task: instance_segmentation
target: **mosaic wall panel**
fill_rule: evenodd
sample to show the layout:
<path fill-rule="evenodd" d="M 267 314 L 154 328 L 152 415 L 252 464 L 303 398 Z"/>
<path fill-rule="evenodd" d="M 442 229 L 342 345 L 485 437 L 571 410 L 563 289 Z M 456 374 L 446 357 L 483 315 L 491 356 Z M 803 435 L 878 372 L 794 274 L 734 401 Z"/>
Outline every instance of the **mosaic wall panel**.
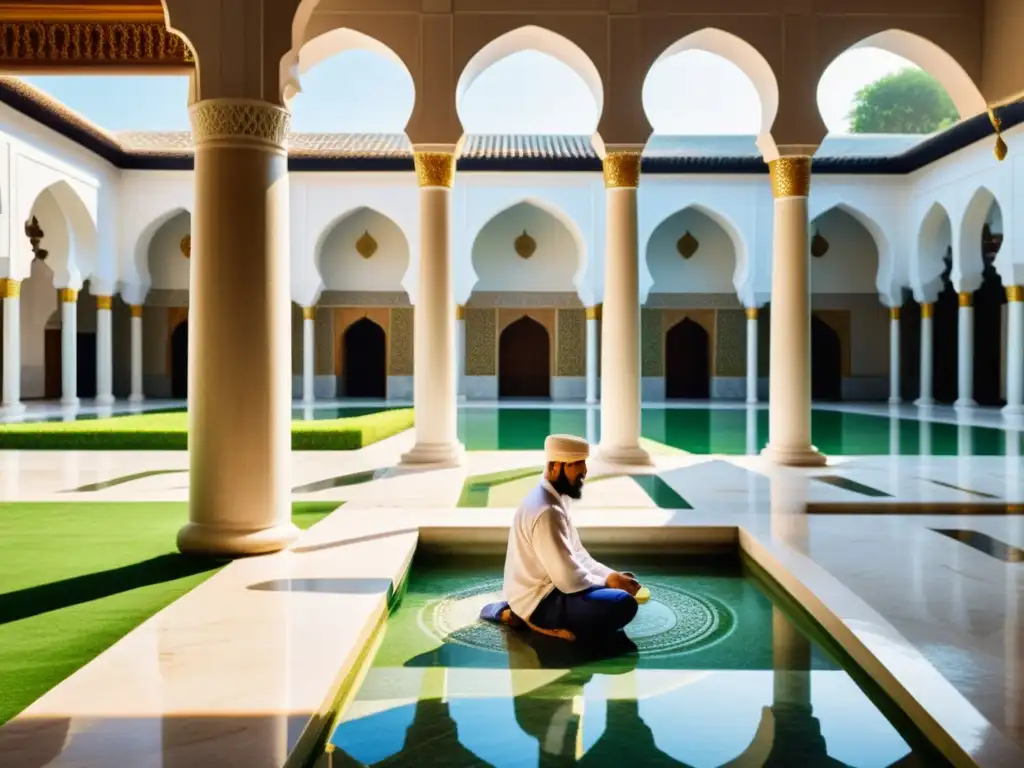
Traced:
<path fill-rule="evenodd" d="M 401 307 L 390 309 L 390 350 L 389 375 L 396 376 L 412 376 L 414 367 L 413 324 L 414 309 Z"/>
<path fill-rule="evenodd" d="M 145 306 L 178 307 L 187 307 L 189 304 L 189 291 L 185 289 L 151 289 L 147 295 L 145 301 Z"/>
<path fill-rule="evenodd" d="M 585 358 L 586 348 L 585 327 L 586 319 L 584 309 L 559 309 L 557 315 L 558 341 L 556 364 L 556 376 L 580 377 L 586 375 L 586 365 Z"/>
<path fill-rule="evenodd" d="M 642 376 L 649 377 L 660 377 L 664 375 L 663 354 L 663 319 L 661 310 L 643 308 L 641 312 L 641 368 Z"/>
<path fill-rule="evenodd" d="M 497 312 L 493 309 L 479 309 L 467 307 L 465 311 L 466 359 L 465 372 L 467 376 L 497 376 Z"/>
<path fill-rule="evenodd" d="M 746 375 L 746 319 L 744 311 L 734 310 L 719 310 L 716 317 L 715 364 L 715 376 L 724 377 L 737 377 Z"/>

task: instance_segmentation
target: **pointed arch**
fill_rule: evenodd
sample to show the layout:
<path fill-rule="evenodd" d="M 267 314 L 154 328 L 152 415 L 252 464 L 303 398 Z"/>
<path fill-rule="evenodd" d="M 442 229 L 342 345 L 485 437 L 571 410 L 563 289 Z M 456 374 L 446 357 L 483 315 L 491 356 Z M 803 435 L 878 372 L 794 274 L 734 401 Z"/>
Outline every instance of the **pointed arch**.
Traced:
<path fill-rule="evenodd" d="M 535 25 L 527 25 L 508 32 L 496 38 L 479 50 L 464 67 L 456 86 L 456 108 L 461 124 L 465 125 L 461 110 L 461 104 L 466 93 L 479 76 L 492 65 L 513 54 L 527 50 L 532 50 L 551 56 L 572 70 L 583 80 L 595 102 L 597 119 L 601 119 L 604 103 L 604 87 L 600 73 L 588 55 L 577 45 L 567 38 L 549 30 Z"/>
<path fill-rule="evenodd" d="M 833 210 L 838 210 L 850 216 L 867 231 L 875 243 L 878 261 L 875 278 L 875 284 L 879 294 L 888 297 L 893 297 L 900 287 L 900 279 L 895 273 L 895 261 L 890 239 L 876 219 L 859 207 L 844 201 L 812 208 L 809 220 L 812 224 L 818 219 Z"/>
<path fill-rule="evenodd" d="M 959 264 L 953 265 L 961 282 L 971 286 L 981 282 L 984 267 L 982 253 L 982 241 L 983 231 L 990 212 L 994 205 L 1003 214 L 1004 209 L 997 197 L 986 185 L 979 185 L 971 195 L 962 217 L 959 229 L 959 247 L 954 251 Z"/>
<path fill-rule="evenodd" d="M 351 208 L 332 219 L 321 231 L 317 237 L 313 252 L 314 265 L 319 277 L 320 285 L 327 289 L 355 291 L 390 291 L 407 290 L 406 284 L 412 265 L 411 250 L 408 235 L 394 219 L 373 206 L 362 205 Z M 355 274 L 349 274 L 345 285 L 331 278 L 334 270 L 328 269 L 324 262 L 325 248 L 331 244 L 344 249 L 340 254 L 346 269 L 355 270 Z M 365 235 L 370 235 L 372 252 L 360 255 L 358 241 Z M 333 238 L 346 233 L 349 237 L 346 243 L 333 243 Z M 356 227 L 359 231 L 345 229 L 346 225 L 356 219 L 360 219 Z"/>
<path fill-rule="evenodd" d="M 191 212 L 184 206 L 175 206 L 167 210 L 153 219 L 142 230 L 136 239 L 133 249 L 133 263 L 140 283 L 147 288 L 151 285 L 152 281 L 149 260 L 150 245 L 155 234 L 168 222 L 182 213 L 187 213 L 191 218 Z"/>
<path fill-rule="evenodd" d="M 25 210 L 22 225 L 28 221 L 39 202 L 48 195 L 54 200 L 66 232 L 67 243 L 60 242 L 61 248 L 49 249 L 48 262 L 55 275 L 55 283 L 60 286 L 78 286 L 92 275 L 96 268 L 98 260 L 98 230 L 94 210 L 74 186 L 64 179 L 59 179 L 37 190 L 31 197 L 31 203 Z M 21 238 L 27 251 L 29 245 L 27 238 Z M 30 264 L 31 253 L 25 253 Z M 12 226 L 18 227 L 18 222 L 12 222 Z"/>
<path fill-rule="evenodd" d="M 929 302 L 935 299 L 942 287 L 942 275 L 945 268 L 944 259 L 952 241 L 952 220 L 946 208 L 936 200 L 926 211 L 917 227 L 916 251 L 911 264 L 911 284 L 918 302 Z"/>

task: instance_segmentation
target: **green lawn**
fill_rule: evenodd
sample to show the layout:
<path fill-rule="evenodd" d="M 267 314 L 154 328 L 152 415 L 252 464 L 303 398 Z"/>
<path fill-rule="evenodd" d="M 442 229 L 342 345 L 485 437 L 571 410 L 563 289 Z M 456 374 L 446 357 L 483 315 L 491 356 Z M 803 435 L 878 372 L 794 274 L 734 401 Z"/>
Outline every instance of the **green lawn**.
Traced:
<path fill-rule="evenodd" d="M 131 415 L 100 419 L 88 419 L 66 422 L 41 422 L 0 424 L 0 449 L 45 450 L 186 450 L 188 435 L 187 411 L 175 411 Z M 292 422 L 292 448 L 296 450 L 356 450 L 413 427 L 413 409 L 393 409 L 354 417 Z"/>
<path fill-rule="evenodd" d="M 64 503 L 0 503 L 0 725 L 151 616 L 214 574 L 225 562 L 183 556 L 175 550 L 176 533 L 188 519 L 187 504 L 180 502 L 140 503 Z M 293 522 L 305 530 L 341 505 L 337 502 L 293 502 Z"/>

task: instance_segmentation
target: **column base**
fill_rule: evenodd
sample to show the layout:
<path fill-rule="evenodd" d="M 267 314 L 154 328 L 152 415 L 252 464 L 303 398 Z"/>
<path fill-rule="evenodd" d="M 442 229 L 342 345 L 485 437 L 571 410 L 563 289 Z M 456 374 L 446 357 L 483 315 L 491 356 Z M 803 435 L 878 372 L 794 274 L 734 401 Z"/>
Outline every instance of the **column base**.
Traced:
<path fill-rule="evenodd" d="M 465 449 L 461 443 L 418 443 L 408 452 L 401 456 L 399 467 L 417 467 L 430 466 L 440 468 L 458 467 L 463 464 L 465 456 Z"/>
<path fill-rule="evenodd" d="M 1024 405 L 1008 404 L 1001 409 L 1001 413 L 1006 416 L 1024 416 Z"/>
<path fill-rule="evenodd" d="M 804 447 L 780 447 L 769 444 L 761 451 L 761 456 L 767 460 L 779 465 L 799 467 L 820 467 L 827 465 L 827 457 L 812 445 Z"/>
<path fill-rule="evenodd" d="M 960 398 L 955 401 L 953 407 L 958 410 L 965 410 L 977 407 L 977 402 L 972 399 L 974 398 Z"/>
<path fill-rule="evenodd" d="M 128 400 L 129 403 L 141 403 L 145 400 L 144 395 L 134 393 L 129 395 Z"/>
<path fill-rule="evenodd" d="M 213 527 L 195 523 L 189 523 L 180 530 L 177 537 L 178 550 L 185 554 L 232 557 L 273 553 L 288 548 L 296 539 L 301 531 L 293 524 L 289 522 L 269 528 L 254 530 L 234 530 Z"/>
<path fill-rule="evenodd" d="M 629 466 L 653 466 L 654 462 L 648 452 L 638 446 L 626 447 L 599 445 L 596 458 L 607 464 Z"/>
<path fill-rule="evenodd" d="M 98 395 L 95 401 L 97 405 L 102 406 L 111 406 L 115 404 L 115 397 L 112 395 Z"/>
<path fill-rule="evenodd" d="M 78 397 L 74 397 L 66 398 L 62 397 L 60 400 L 60 405 L 63 407 L 76 407 L 80 405 L 80 400 Z"/>
<path fill-rule="evenodd" d="M 11 416 L 20 415 L 26 412 L 27 406 L 23 403 L 21 401 L 5 404 L 0 408 L 0 413 L 6 416 Z"/>
<path fill-rule="evenodd" d="M 930 398 L 919 398 L 915 400 L 913 404 L 918 407 L 931 407 L 935 405 L 934 399 L 929 397 Z"/>

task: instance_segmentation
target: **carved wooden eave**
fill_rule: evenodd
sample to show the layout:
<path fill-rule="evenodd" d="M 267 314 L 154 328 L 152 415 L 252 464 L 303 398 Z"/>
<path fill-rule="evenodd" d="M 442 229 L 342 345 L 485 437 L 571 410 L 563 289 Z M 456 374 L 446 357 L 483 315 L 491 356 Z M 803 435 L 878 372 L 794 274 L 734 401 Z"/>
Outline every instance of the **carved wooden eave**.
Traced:
<path fill-rule="evenodd" d="M 14 3 L 0 1 L 0 72 L 24 74 L 75 70 L 92 70 L 129 69 L 133 71 L 190 72 L 195 59 L 184 40 L 166 29 L 162 3 L 140 0 L 98 3 L 60 3 L 41 0 Z"/>

